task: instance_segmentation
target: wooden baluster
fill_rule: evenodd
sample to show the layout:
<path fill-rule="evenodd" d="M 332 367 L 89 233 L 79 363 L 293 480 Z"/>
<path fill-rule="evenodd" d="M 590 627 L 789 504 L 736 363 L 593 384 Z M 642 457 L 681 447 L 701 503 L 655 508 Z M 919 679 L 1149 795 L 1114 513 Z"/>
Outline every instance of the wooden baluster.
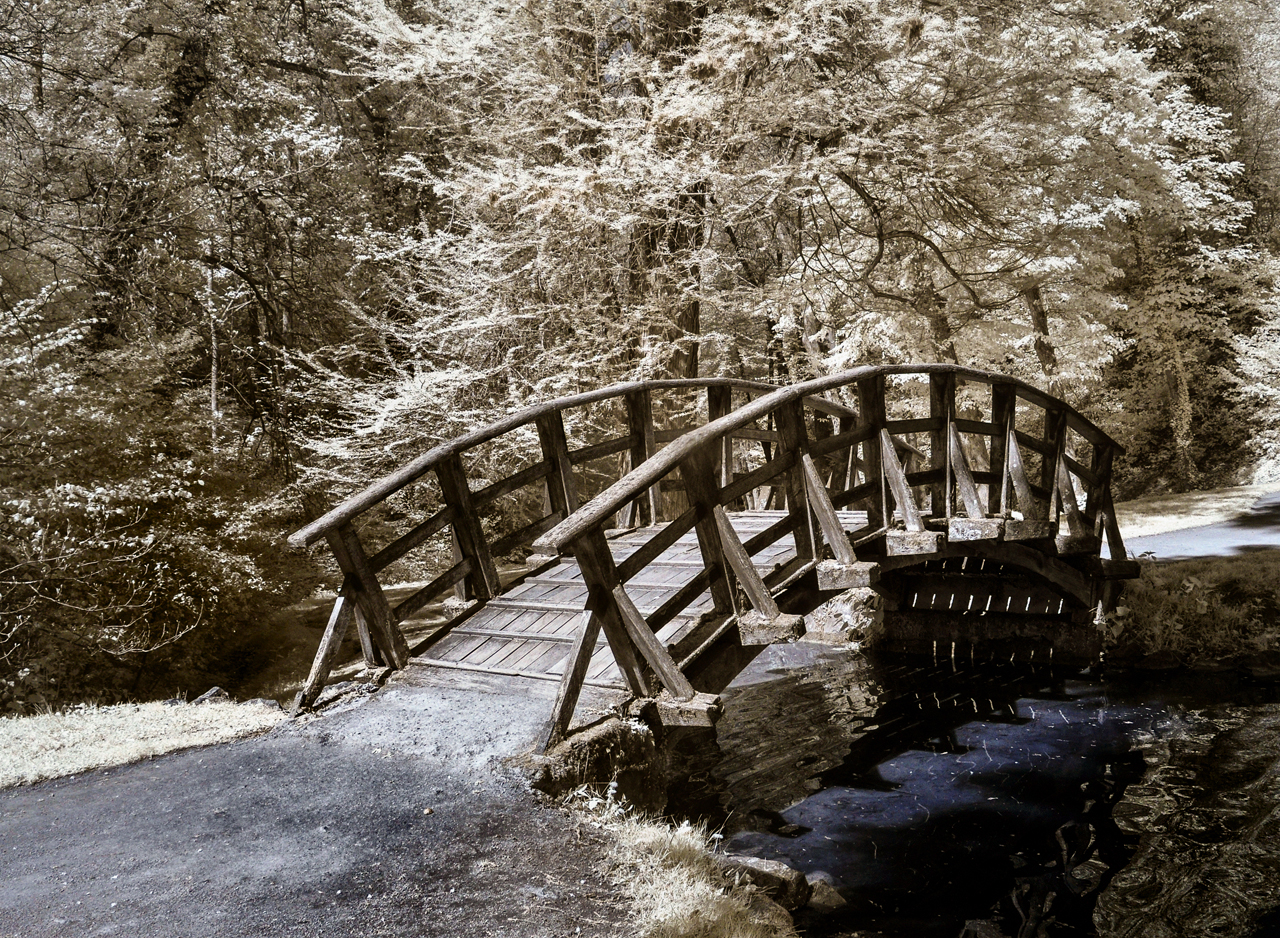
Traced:
<path fill-rule="evenodd" d="M 1059 465 L 1065 452 L 1067 423 L 1067 412 L 1063 409 L 1046 409 L 1044 414 L 1043 441 L 1051 455 L 1042 456 L 1040 485 L 1049 492 L 1048 502 L 1043 504 L 1043 513 L 1037 516 L 1051 521 L 1056 520 L 1055 511 L 1060 504 L 1057 494 L 1057 484 L 1059 473 Z"/>
<path fill-rule="evenodd" d="M 988 508 L 992 514 L 1007 517 L 1011 507 L 1009 503 L 1010 482 L 1007 459 L 1007 444 L 1009 429 L 1014 423 L 1016 407 L 1016 395 L 1011 384 L 993 383 L 991 387 L 992 407 L 991 423 L 999 429 L 992 434 L 990 448 L 990 467 L 1000 473 L 999 481 L 989 487 Z"/>
<path fill-rule="evenodd" d="M 635 441 L 630 451 L 631 467 L 636 468 L 652 456 L 656 450 L 655 436 L 650 392 L 647 388 L 626 394 L 625 400 L 629 430 Z M 661 505 L 660 486 L 654 485 L 643 492 L 637 501 L 632 503 L 639 508 L 641 523 L 647 525 L 659 523 L 663 520 Z"/>
<path fill-rule="evenodd" d="M 1086 522 L 1099 538 L 1104 535 L 1099 522 L 1099 513 L 1104 491 L 1109 489 L 1112 464 L 1114 460 L 1114 448 L 1094 443 L 1091 464 L 1091 472 L 1093 479 L 1086 491 L 1085 507 L 1083 511 Z"/>
<path fill-rule="evenodd" d="M 807 452 L 800 455 L 808 499 L 815 515 L 824 540 L 831 549 L 834 557 L 839 562 L 845 564 L 857 563 L 857 559 L 812 456 Z"/>
<path fill-rule="evenodd" d="M 972 519 L 982 519 L 987 516 L 964 451 L 963 442 L 954 423 L 948 421 L 948 432 L 950 440 L 950 455 L 952 471 L 966 514 Z"/>
<path fill-rule="evenodd" d="M 733 481 L 733 443 L 731 434 L 720 438 L 714 457 L 718 485 L 723 488 Z M 707 387 L 708 423 L 732 413 L 732 388 L 726 385 L 713 385 Z"/>
<path fill-rule="evenodd" d="M 842 451 L 845 455 L 839 462 L 841 466 L 839 494 L 847 492 L 852 489 L 858 484 L 857 473 L 859 462 L 857 456 L 857 448 L 855 444 Z M 853 431 L 857 425 L 856 417 L 841 415 L 838 419 L 837 434 L 843 434 Z"/>
<path fill-rule="evenodd" d="M 561 411 L 552 411 L 535 418 L 544 458 L 552 467 L 552 472 L 546 479 L 548 495 L 553 511 L 560 513 L 562 518 L 566 518 L 578 509 L 578 496 Z"/>
<path fill-rule="evenodd" d="M 791 519 L 797 557 L 805 561 L 817 559 L 813 530 L 813 520 L 807 496 L 803 465 L 800 458 L 807 450 L 807 435 L 804 419 L 803 400 L 797 399 L 780 405 L 775 412 L 780 441 L 778 454 L 791 453 L 795 458 L 795 464 L 785 473 L 785 483 L 787 495 L 787 509 Z"/>
<path fill-rule="evenodd" d="M 472 596 L 482 602 L 486 602 L 501 592 L 500 580 L 484 534 L 480 519 L 472 503 L 470 490 L 460 456 L 455 454 L 444 459 L 436 465 L 434 470 L 439 482 L 444 500 L 454 513 L 452 527 L 461 556 L 472 563 L 468 579 Z"/>
<path fill-rule="evenodd" d="M 355 579 L 359 587 L 353 596 L 358 605 L 357 620 L 362 616 L 368 632 L 385 662 L 398 669 L 403 669 L 409 658 L 407 642 L 394 619 L 377 577 L 371 569 L 357 533 L 351 522 L 346 522 L 327 535 L 330 546 L 344 574 Z"/>
<path fill-rule="evenodd" d="M 320 643 L 310 672 L 297 696 L 291 709 L 291 716 L 296 716 L 301 712 L 312 707 L 320 694 L 335 662 L 343 640 L 353 619 L 355 604 L 344 585 L 337 598 Z"/>
<path fill-rule="evenodd" d="M 924 532 L 925 528 L 922 517 L 909 485 L 902 465 L 898 458 L 893 440 L 887 429 L 881 428 L 880 433 L 880 443 L 883 471 L 894 499 L 907 531 L 915 533 Z"/>
<path fill-rule="evenodd" d="M 885 400 L 885 381 L 881 374 L 857 383 L 860 414 L 860 425 L 873 428 L 877 431 L 862 444 L 862 461 L 868 482 L 877 483 L 878 494 L 873 494 L 866 502 L 869 525 L 873 528 L 887 528 L 892 517 L 889 509 L 880 446 L 880 430 L 884 428 L 887 420 Z"/>
<path fill-rule="evenodd" d="M 572 544 L 572 550 L 589 591 L 587 608 L 596 613 L 618 667 L 633 694 L 639 697 L 653 696 L 654 691 L 650 678 L 641 664 L 636 648 L 621 621 L 613 591 L 620 583 L 616 567 L 606 538 L 602 530 L 598 528 L 585 534 Z"/>
<path fill-rule="evenodd" d="M 698 508 L 695 527 L 704 564 L 711 574 L 710 588 L 716 613 L 727 615 L 735 611 L 733 591 L 720 534 L 713 510 L 719 503 L 719 490 L 715 483 L 714 453 L 706 447 L 694 451 L 680 466 L 680 474 L 690 506 Z"/>
<path fill-rule="evenodd" d="M 544 753 L 565 737 L 571 722 L 590 663 L 601 626 L 601 618 L 595 611 L 585 610 L 582 614 L 579 627 L 565 663 L 550 721 L 539 747 L 539 752 Z"/>
<path fill-rule="evenodd" d="M 949 430 L 955 411 L 956 377 L 954 371 L 930 374 L 930 414 L 932 419 L 938 422 L 936 427 L 930 431 L 930 469 L 941 473 L 941 479 L 930 484 L 930 513 L 933 518 L 950 518 L 952 514 L 951 479 L 951 458 L 949 442 Z"/>

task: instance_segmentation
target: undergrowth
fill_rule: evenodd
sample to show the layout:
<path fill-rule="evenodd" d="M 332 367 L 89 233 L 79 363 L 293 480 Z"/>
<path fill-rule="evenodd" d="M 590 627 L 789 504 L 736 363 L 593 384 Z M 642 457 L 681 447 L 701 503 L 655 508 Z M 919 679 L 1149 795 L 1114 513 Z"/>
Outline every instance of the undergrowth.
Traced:
<path fill-rule="evenodd" d="M 1280 551 L 1263 551 L 1227 558 L 1207 558 L 1160 564 L 1149 557 L 1142 558 L 1141 577 L 1127 585 L 1117 608 L 1102 625 L 1108 650 L 1121 658 L 1167 651 L 1188 658 L 1216 658 L 1280 649 Z"/>
<path fill-rule="evenodd" d="M 676 825 L 640 814 L 617 797 L 615 783 L 602 796 L 583 786 L 568 798 L 567 805 L 589 823 L 611 832 L 616 841 L 617 880 L 632 902 L 635 925 L 641 938 L 797 938 L 790 916 L 748 884 L 725 874 L 714 858 L 713 843 L 718 838 L 701 825 L 686 821 Z"/>

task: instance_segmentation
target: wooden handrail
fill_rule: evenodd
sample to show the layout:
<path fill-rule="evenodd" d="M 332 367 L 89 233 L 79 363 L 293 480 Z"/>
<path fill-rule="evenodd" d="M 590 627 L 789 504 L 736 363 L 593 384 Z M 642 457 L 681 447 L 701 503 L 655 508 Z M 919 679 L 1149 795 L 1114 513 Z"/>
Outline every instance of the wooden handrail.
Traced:
<path fill-rule="evenodd" d="M 445 461 L 551 414 L 645 391 L 723 387 L 753 395 L 766 395 L 777 390 L 778 386 L 765 382 L 728 378 L 693 378 L 689 379 L 660 379 L 624 383 L 531 405 L 492 423 L 440 444 L 378 480 L 290 535 L 287 543 L 296 548 L 308 546 L 412 483 Z M 834 415 L 848 415 L 852 411 L 837 403 L 815 398 L 808 403 L 817 411 Z"/>
<path fill-rule="evenodd" d="M 789 404 L 802 400 L 819 401 L 823 393 L 880 376 L 952 374 L 959 379 L 1009 387 L 1020 398 L 1045 408 L 1047 412 L 1065 414 L 1065 423 L 1094 445 L 1122 453 L 1124 449 L 1089 420 L 1068 405 L 1021 381 L 997 374 L 957 365 L 939 364 L 865 366 L 834 375 L 781 387 L 769 394 L 756 398 L 728 415 L 688 431 L 602 492 L 535 542 L 535 548 L 545 553 L 561 553 L 587 532 L 597 527 L 645 490 L 655 485 L 695 452 Z M 937 422 L 933 417 L 905 424 L 915 430 L 934 429 Z M 890 426 L 899 432 L 905 421 L 891 421 Z M 840 412 L 856 415 L 854 411 L 841 407 Z M 1034 448 L 1041 449 L 1044 445 L 1035 439 Z"/>

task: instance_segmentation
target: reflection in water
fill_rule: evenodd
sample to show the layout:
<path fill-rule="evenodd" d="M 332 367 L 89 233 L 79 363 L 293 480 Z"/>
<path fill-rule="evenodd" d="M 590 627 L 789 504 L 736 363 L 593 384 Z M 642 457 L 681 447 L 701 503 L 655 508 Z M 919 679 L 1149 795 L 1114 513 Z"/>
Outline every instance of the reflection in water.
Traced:
<path fill-rule="evenodd" d="M 1110 810 L 1127 785 L 1141 778 L 1145 765 L 1133 742 L 1167 737 L 1182 722 L 1163 707 L 1116 703 L 1086 675 L 1028 666 L 925 664 L 796 646 L 771 648 L 722 695 L 726 710 L 717 730 L 722 759 L 712 771 L 728 811 L 729 851 L 777 859 L 835 886 L 849 904 L 836 914 L 797 920 L 810 936 L 843 934 L 919 936 L 1088 934 L 1096 894 L 1126 862 L 1138 841 L 1113 822 Z"/>

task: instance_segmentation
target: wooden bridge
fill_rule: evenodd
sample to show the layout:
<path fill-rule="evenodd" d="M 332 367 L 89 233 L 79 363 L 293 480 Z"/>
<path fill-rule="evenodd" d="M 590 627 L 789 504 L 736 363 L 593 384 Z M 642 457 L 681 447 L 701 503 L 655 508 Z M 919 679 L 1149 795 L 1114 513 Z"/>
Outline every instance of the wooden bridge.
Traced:
<path fill-rule="evenodd" d="M 1116 598 L 1119 581 L 1135 576 L 1114 517 L 1109 479 L 1119 445 L 1071 407 L 1031 386 L 1004 376 L 950 365 L 870 366 L 786 387 L 729 378 L 632 382 L 536 405 L 436 447 L 327 512 L 288 538 L 298 548 L 325 538 L 346 577 L 295 711 L 315 703 L 353 620 L 368 664 L 431 667 L 446 673 L 474 671 L 559 683 L 543 748 L 566 735 L 583 685 L 598 684 L 656 700 L 665 723 L 709 725 L 718 709 L 703 669 L 713 648 L 794 640 L 806 630 L 803 616 L 839 594 L 882 597 L 888 636 L 909 648 L 956 639 L 958 622 L 987 639 L 1022 635 L 1031 622 L 1078 650 L 1097 643 L 1093 617 Z M 379 577 L 415 550 L 446 559 L 448 570 L 392 607 Z M 399 626 L 450 593 L 448 621 L 411 650 Z M 370 532 L 407 513 L 417 523 L 381 544 L 366 543 Z M 519 563 L 514 576 L 499 576 L 503 557 Z"/>

